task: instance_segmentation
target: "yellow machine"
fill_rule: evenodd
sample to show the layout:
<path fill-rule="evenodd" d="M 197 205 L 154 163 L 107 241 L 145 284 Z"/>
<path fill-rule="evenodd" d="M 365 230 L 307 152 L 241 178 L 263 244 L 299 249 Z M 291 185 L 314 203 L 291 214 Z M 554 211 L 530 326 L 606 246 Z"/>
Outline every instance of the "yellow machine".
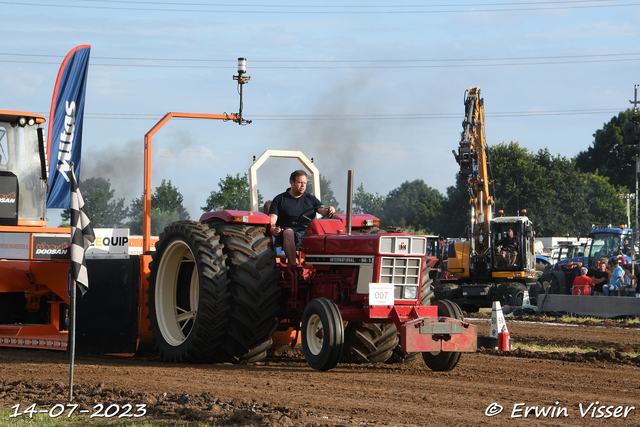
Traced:
<path fill-rule="evenodd" d="M 471 217 L 468 239 L 450 246 L 447 267 L 447 279 L 443 279 L 434 289 L 436 299 L 448 299 L 455 302 L 466 311 L 476 311 L 480 308 L 492 306 L 492 301 L 497 300 L 506 305 L 521 306 L 526 292 L 535 300 L 539 291 L 535 276 L 535 261 L 533 224 L 526 216 L 506 217 L 493 218 L 494 198 L 490 193 L 491 181 L 488 168 L 485 130 L 484 101 L 480 96 L 481 88 L 469 88 L 465 94 L 465 116 L 458 152 L 452 151 L 460 167 L 459 178 L 467 182 L 470 199 Z"/>

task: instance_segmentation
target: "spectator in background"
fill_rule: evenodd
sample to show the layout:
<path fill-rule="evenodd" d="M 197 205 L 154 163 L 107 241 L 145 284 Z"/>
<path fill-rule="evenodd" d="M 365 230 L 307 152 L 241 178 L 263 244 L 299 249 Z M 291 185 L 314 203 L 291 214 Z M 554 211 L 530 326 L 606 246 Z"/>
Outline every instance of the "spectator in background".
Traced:
<path fill-rule="evenodd" d="M 573 282 L 573 295 L 591 295 L 591 291 L 594 286 L 591 277 L 587 276 L 588 269 L 585 267 L 581 267 L 579 271 L 579 276 L 576 277 Z"/>
<path fill-rule="evenodd" d="M 592 290 L 592 295 L 603 295 L 603 285 L 607 284 L 610 276 L 610 272 L 606 269 L 607 265 L 606 261 L 596 260 L 593 266 L 597 268 L 596 269 L 591 276 L 594 287 Z"/>
<path fill-rule="evenodd" d="M 613 271 L 608 285 L 603 286 L 604 295 L 607 296 L 613 295 L 617 291 L 623 286 L 625 273 L 623 268 L 619 264 L 618 258 L 614 258 L 610 261 L 613 268 Z"/>
<path fill-rule="evenodd" d="M 588 270 L 587 276 L 593 278 L 594 275 L 597 270 L 598 272 L 600 262 L 599 260 L 595 260 L 593 264 Z"/>
<path fill-rule="evenodd" d="M 627 264 L 622 267 L 625 271 L 624 282 L 623 286 L 627 291 L 631 291 L 635 293 L 635 289 L 637 282 L 637 278 L 633 273 L 633 268 L 632 264 Z M 636 280 L 635 284 L 632 282 Z"/>
<path fill-rule="evenodd" d="M 582 263 L 573 261 L 569 259 L 566 264 L 560 263 L 558 265 L 560 269 L 564 272 L 565 278 L 565 288 L 567 293 L 569 294 L 571 293 L 571 289 L 573 285 L 574 280 L 578 272 L 580 267 L 582 267 Z"/>

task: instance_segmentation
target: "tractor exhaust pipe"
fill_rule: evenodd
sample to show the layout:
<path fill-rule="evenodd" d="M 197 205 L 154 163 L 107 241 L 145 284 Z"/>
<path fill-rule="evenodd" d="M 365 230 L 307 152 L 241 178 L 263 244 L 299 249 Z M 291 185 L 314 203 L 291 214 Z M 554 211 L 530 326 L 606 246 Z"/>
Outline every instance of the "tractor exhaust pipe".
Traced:
<path fill-rule="evenodd" d="M 353 194 L 353 180 L 354 174 L 353 170 L 349 170 L 347 180 L 347 209 L 346 216 L 346 234 L 351 236 L 352 224 L 352 216 Z"/>

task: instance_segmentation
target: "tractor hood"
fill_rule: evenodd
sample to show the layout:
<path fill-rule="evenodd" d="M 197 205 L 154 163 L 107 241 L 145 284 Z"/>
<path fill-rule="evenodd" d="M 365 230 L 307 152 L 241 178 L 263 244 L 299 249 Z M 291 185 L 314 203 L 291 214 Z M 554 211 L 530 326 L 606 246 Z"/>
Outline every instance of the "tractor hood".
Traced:
<path fill-rule="evenodd" d="M 302 237 L 302 250 L 308 255 L 316 254 L 339 255 L 351 256 L 355 254 L 360 255 L 381 255 L 404 256 L 418 256 L 422 257 L 426 254 L 427 240 L 424 236 L 415 236 L 403 233 L 394 233 L 392 234 L 357 234 L 353 235 L 339 234 L 315 235 L 307 235 Z"/>

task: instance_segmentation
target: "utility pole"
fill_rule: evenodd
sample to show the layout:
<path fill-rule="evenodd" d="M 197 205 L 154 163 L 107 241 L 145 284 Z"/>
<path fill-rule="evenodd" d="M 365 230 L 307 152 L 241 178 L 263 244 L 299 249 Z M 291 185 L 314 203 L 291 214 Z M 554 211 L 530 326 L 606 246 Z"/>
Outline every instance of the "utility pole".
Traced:
<path fill-rule="evenodd" d="M 624 142 L 627 143 L 638 144 L 640 150 L 640 145 L 638 142 L 640 138 L 640 130 L 638 124 L 638 106 L 640 103 L 638 100 L 638 88 L 640 85 L 636 84 L 635 89 L 634 101 L 628 101 L 633 105 L 632 122 L 625 123 L 624 128 Z M 635 267 L 635 250 L 640 230 L 639 229 L 639 213 L 638 209 L 639 189 L 640 159 L 640 151 L 636 159 L 635 180 L 636 185 L 635 196 L 635 225 L 632 236 L 633 241 L 631 247 L 632 271 L 637 274 Z M 628 198 L 626 203 L 629 203 Z"/>

